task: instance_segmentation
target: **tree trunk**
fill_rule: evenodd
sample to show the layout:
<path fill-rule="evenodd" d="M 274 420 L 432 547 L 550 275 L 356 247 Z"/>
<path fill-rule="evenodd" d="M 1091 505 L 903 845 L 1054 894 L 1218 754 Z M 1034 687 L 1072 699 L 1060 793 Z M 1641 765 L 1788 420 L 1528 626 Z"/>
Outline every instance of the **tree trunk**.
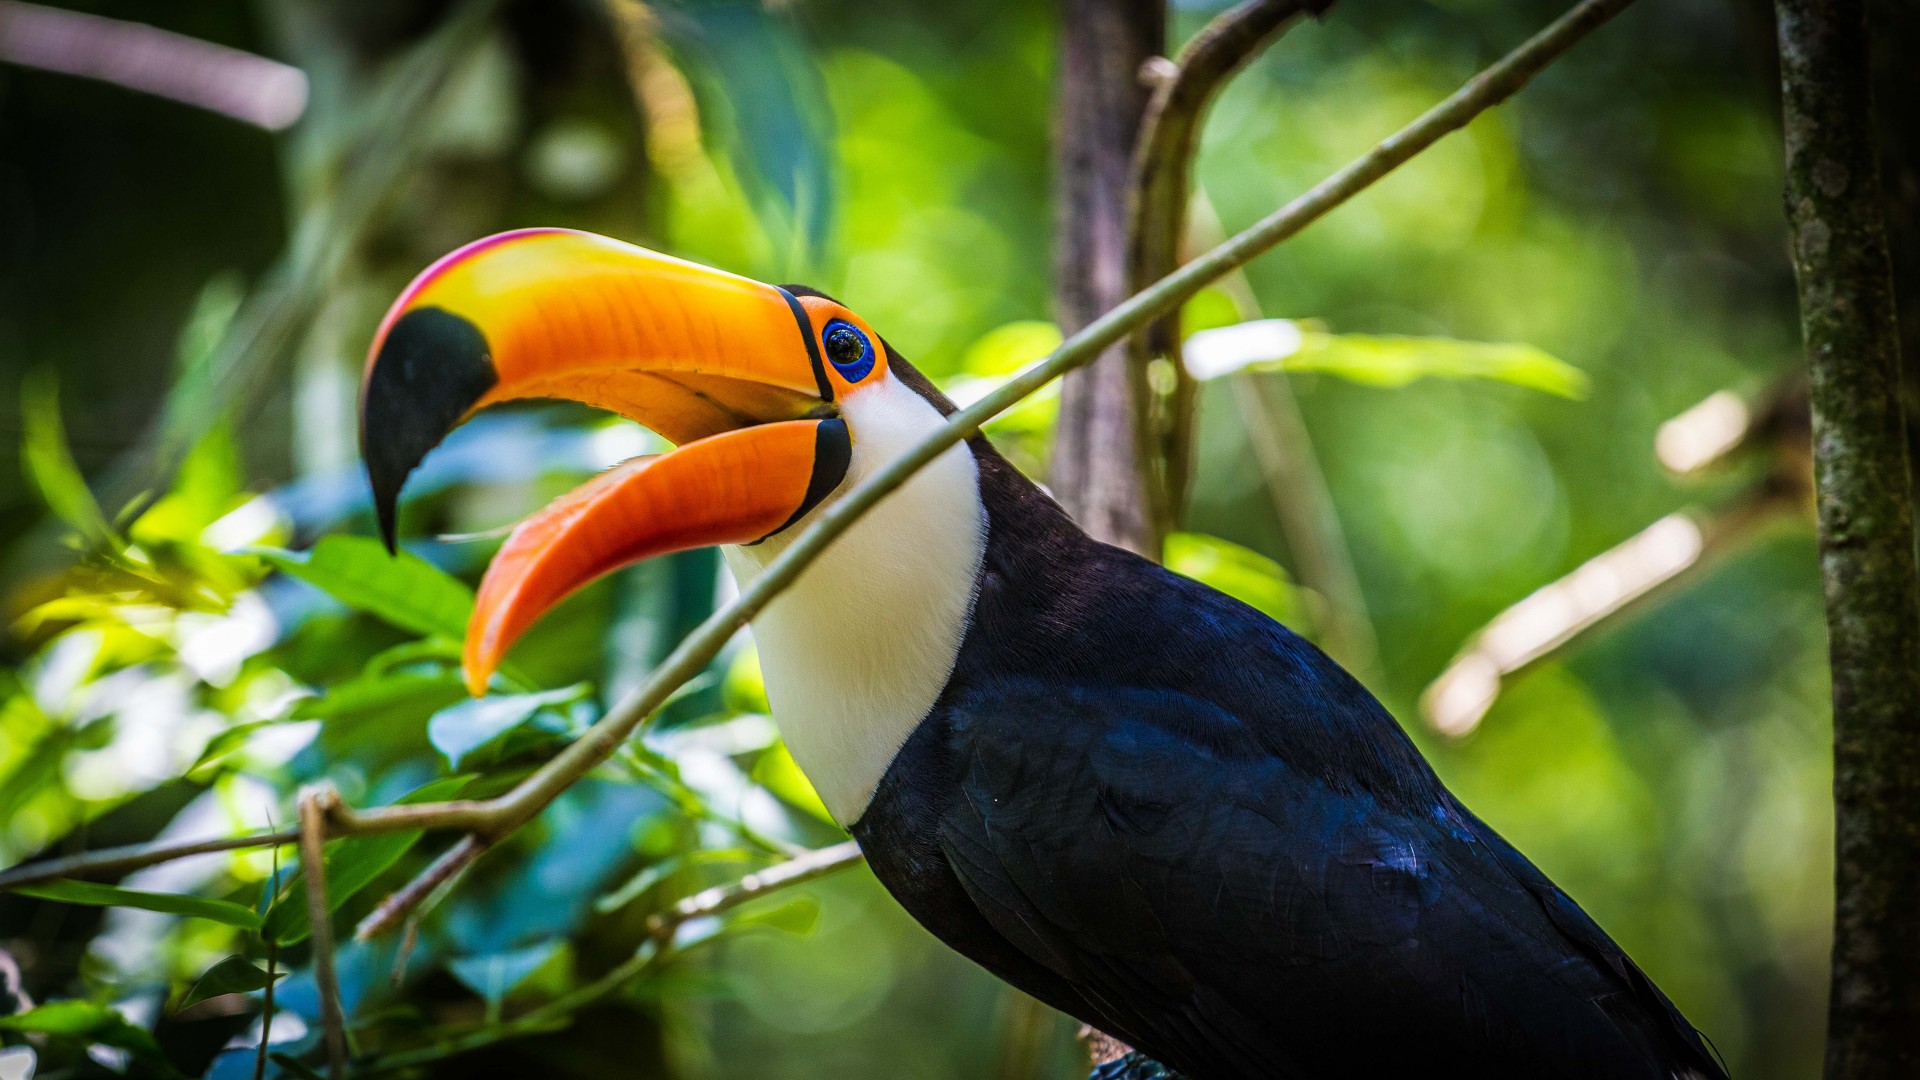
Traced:
<path fill-rule="evenodd" d="M 1920 925 L 1912 906 L 1920 891 L 1920 583 L 1916 579 L 1913 500 L 1900 391 L 1901 373 L 1893 291 L 1871 117 L 1866 19 L 1862 0 L 1777 0 L 1787 169 L 1787 211 L 1811 376 L 1821 564 L 1829 630 L 1834 709 L 1837 892 L 1827 1076 L 1840 1080 L 1920 1076 Z"/>
<path fill-rule="evenodd" d="M 1152 91 L 1141 75 L 1144 64 L 1164 51 L 1166 20 L 1165 0 L 1061 0 L 1055 156 L 1054 298 L 1057 317 L 1066 335 L 1080 330 L 1128 296 L 1128 234 L 1132 153 Z M 1158 560 L 1162 552 L 1150 511 L 1137 425 L 1136 376 L 1125 341 L 1110 347 L 1093 363 L 1065 377 L 1052 454 L 1050 485 L 1057 499 L 1090 535 Z M 1098 1076 L 1128 1077 L 1137 1058 L 1124 1044 L 1088 1029 L 1083 1032 Z"/>
<path fill-rule="evenodd" d="M 1131 154 L 1151 92 L 1141 77 L 1142 65 L 1163 52 L 1166 29 L 1165 0 L 1062 0 L 1055 170 L 1055 307 L 1064 333 L 1075 332 L 1127 297 L 1127 226 Z M 1136 426 L 1134 374 L 1123 343 L 1065 379 L 1051 467 L 1052 492 L 1091 535 L 1158 559 L 1159 545 L 1150 522 Z"/>

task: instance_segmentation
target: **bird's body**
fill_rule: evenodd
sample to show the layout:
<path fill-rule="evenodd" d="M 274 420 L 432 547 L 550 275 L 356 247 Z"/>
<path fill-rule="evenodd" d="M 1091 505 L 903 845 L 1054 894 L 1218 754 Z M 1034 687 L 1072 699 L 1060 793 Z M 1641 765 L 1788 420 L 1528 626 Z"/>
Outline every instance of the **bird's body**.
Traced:
<path fill-rule="evenodd" d="M 1306 640 L 1240 602 L 1089 537 L 979 436 L 949 450 L 868 513 L 753 622 L 773 710 L 795 758 L 896 899 L 936 936 L 1005 980 L 1198 1080 L 1416 1075 L 1637 1080 L 1724 1076 L 1692 1026 L 1577 904 L 1450 795 L 1382 705 Z M 722 543 L 736 577 L 752 579 L 821 500 L 881 468 L 941 424 L 953 405 L 839 304 L 810 290 L 763 286 L 602 240 L 552 231 L 482 242 L 427 271 L 395 308 L 375 345 L 366 410 L 399 435 L 367 449 L 385 523 L 405 473 L 464 411 L 508 396 L 572 396 L 618 408 L 684 444 L 660 459 L 626 465 L 523 524 L 490 568 L 469 635 L 468 672 L 478 691 L 515 634 L 562 595 L 619 563 L 677 547 Z M 515 316 L 509 300 L 546 291 L 555 266 L 590 265 L 589 291 L 546 299 Z M 421 376 L 423 355 L 445 352 L 457 394 Z"/>
<path fill-rule="evenodd" d="M 1446 1075 L 1647 1079 L 1719 1074 L 1691 1026 L 1581 909 L 1449 794 L 1372 695 L 1309 643 L 1239 602 L 1081 534 L 1044 496 L 981 446 L 990 535 L 975 613 L 945 692 L 896 757 L 854 831 L 881 881 L 925 927 L 1005 980 L 1197 1079 Z"/>

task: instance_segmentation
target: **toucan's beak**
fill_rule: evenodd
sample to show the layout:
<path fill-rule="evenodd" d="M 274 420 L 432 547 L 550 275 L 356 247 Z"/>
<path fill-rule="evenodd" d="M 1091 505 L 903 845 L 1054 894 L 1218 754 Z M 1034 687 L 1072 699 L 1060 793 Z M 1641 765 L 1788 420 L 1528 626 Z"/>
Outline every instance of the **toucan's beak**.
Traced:
<path fill-rule="evenodd" d="M 825 317 L 787 291 L 593 235 L 560 230 L 524 230 L 478 241 L 447 256 L 419 276 L 390 309 L 373 340 L 362 398 L 362 445 L 383 535 L 392 547 L 399 492 L 409 473 L 452 429 L 486 405 L 520 398 L 563 398 L 607 408 L 654 430 L 681 448 L 617 467 L 522 523 L 504 545 L 483 580 L 466 642 L 466 679 L 478 695 L 512 641 L 563 597 L 605 573 L 642 558 L 701 546 L 755 543 L 798 519 L 840 484 L 851 457 L 851 438 L 833 403 L 835 385 L 821 359 L 817 322 Z"/>

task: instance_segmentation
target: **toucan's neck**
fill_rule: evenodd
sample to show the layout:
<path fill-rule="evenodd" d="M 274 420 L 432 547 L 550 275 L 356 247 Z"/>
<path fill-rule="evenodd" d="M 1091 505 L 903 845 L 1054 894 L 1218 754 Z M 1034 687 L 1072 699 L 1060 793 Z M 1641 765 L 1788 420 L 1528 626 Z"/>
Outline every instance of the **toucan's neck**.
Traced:
<path fill-rule="evenodd" d="M 988 542 L 981 463 L 971 445 L 957 444 L 862 516 L 752 622 L 772 710 L 790 750 L 838 822 L 850 824 L 859 818 L 899 748 L 931 709 L 949 680 L 969 621 Z M 840 404 L 855 439 L 845 486 L 856 484 L 916 444 L 945 421 L 936 403 L 901 382 L 891 380 L 852 395 Z M 800 530 L 792 529 L 756 545 L 724 549 L 737 581 L 750 581 Z"/>

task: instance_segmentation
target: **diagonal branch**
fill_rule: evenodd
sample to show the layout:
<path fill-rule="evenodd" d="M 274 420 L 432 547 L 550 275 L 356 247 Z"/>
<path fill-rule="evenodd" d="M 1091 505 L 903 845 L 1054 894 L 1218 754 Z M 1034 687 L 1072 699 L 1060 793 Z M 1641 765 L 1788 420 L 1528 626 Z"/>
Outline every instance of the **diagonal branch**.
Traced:
<path fill-rule="evenodd" d="M 1184 47 L 1171 72 L 1160 80 L 1147 109 L 1132 165 L 1127 287 L 1139 292 L 1177 267 L 1184 235 L 1202 118 L 1219 90 L 1256 55 L 1304 14 L 1321 15 L 1334 0 L 1247 0 L 1212 20 Z M 1194 382 L 1181 363 L 1178 309 L 1154 321 L 1130 340 L 1130 365 L 1135 379 L 1136 427 L 1155 535 L 1163 537 L 1179 520 L 1186 497 Z M 1147 376 L 1149 363 L 1158 357 L 1170 360 L 1171 388 L 1157 396 Z"/>
<path fill-rule="evenodd" d="M 576 781 L 614 754 L 680 685 L 700 674 L 724 645 L 865 512 L 950 447 L 978 433 L 985 422 L 1067 372 L 1085 364 L 1147 322 L 1172 311 L 1211 282 L 1288 239 L 1484 111 L 1510 98 L 1551 62 L 1626 7 L 1633 0 L 1583 0 L 1570 11 L 1394 135 L 1275 212 L 1118 305 L 1064 342 L 1051 356 L 1025 370 L 948 419 L 945 426 L 820 510 L 818 518 L 732 602 L 714 613 L 684 639 L 645 682 L 572 743 L 506 794 L 491 800 L 396 806 L 358 812 L 337 803 L 327 811 L 328 834 L 346 836 L 432 828 L 465 830 L 473 835 L 472 857 L 535 816 Z M 68 874 L 87 873 L 95 868 L 84 856 L 64 861 Z M 268 833 L 229 844 L 232 848 L 284 841 Z M 0 888 L 18 884 L 37 867 L 0 879 Z M 123 849 L 114 855 L 121 868 L 140 856 Z"/>

